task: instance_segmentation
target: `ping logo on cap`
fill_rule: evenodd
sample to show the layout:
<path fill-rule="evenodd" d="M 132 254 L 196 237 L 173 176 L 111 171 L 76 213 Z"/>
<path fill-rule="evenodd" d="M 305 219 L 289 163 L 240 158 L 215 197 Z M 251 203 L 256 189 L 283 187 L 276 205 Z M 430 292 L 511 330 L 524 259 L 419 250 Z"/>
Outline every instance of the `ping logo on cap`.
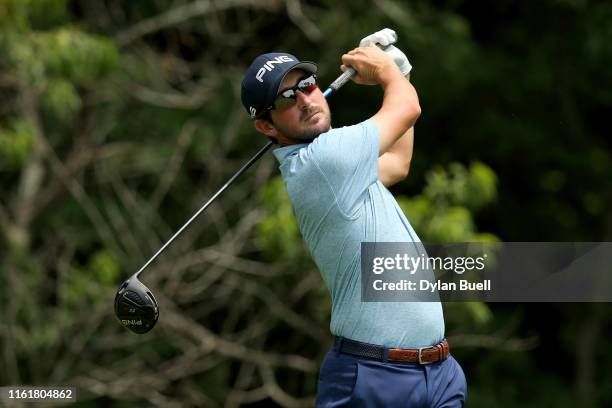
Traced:
<path fill-rule="evenodd" d="M 263 83 L 263 77 L 265 73 L 273 70 L 275 64 L 282 64 L 282 63 L 294 61 L 295 60 L 287 56 L 283 55 L 279 56 L 272 60 L 268 60 L 259 70 L 256 75 L 256 78 L 258 81 Z"/>
<path fill-rule="evenodd" d="M 256 109 L 254 107 L 250 106 L 249 109 L 250 114 L 251 118 L 255 118 L 256 114 Z"/>

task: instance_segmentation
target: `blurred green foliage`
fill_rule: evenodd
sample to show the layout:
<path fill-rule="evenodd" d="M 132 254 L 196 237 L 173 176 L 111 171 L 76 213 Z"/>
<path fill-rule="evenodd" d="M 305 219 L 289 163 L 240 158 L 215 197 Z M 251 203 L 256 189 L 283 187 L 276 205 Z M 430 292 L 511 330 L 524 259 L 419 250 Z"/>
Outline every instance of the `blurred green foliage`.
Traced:
<path fill-rule="evenodd" d="M 16 32 L 8 34 L 2 44 L 6 48 L 7 60 L 20 78 L 41 90 L 45 87 L 49 78 L 62 78 L 77 84 L 81 84 L 103 77 L 116 68 L 118 61 L 117 47 L 108 39 L 89 34 L 70 27 L 64 27 L 56 30 L 29 34 Z"/>
<path fill-rule="evenodd" d="M 68 21 L 70 17 L 68 9 L 68 0 L 2 0 L 0 3 L 0 24 L 4 26 L 10 25 L 20 29 L 26 29 L 30 28 L 37 29 L 44 29 Z"/>
<path fill-rule="evenodd" d="M 258 224 L 257 229 L 256 244 L 272 259 L 280 258 L 283 259 L 294 259 L 301 251 L 304 245 L 300 241 L 301 238 L 291 205 L 286 192 L 282 177 L 277 176 L 265 185 L 260 194 L 260 201 L 266 212 L 264 216 Z"/>
<path fill-rule="evenodd" d="M 106 38 L 86 33 L 70 27 L 63 27 L 57 30 L 43 33 L 33 41 L 37 52 L 37 58 L 42 59 L 49 76 L 55 76 L 67 79 L 75 83 L 83 83 L 104 77 L 116 68 L 118 59 L 117 49 L 114 43 Z"/>
<path fill-rule="evenodd" d="M 400 196 L 396 199 L 420 236 L 426 242 L 437 243 L 460 242 L 494 242 L 500 240 L 493 234 L 489 233 L 477 232 L 473 215 L 477 210 L 494 201 L 497 196 L 497 177 L 490 167 L 480 162 L 472 162 L 468 168 L 457 162 L 450 164 L 447 169 L 437 165 L 425 175 L 426 183 L 422 194 L 411 197 Z"/>
<path fill-rule="evenodd" d="M 81 107 L 81 100 L 75 87 L 69 81 L 58 79 L 49 82 L 43 95 L 42 104 L 45 109 L 48 110 L 51 115 L 61 121 L 66 122 L 72 120 Z"/>
<path fill-rule="evenodd" d="M 120 269 L 116 258 L 109 250 L 101 250 L 94 253 L 89 261 L 88 268 L 91 274 L 95 275 L 100 282 L 105 285 L 114 286 L 120 277 Z"/>
<path fill-rule="evenodd" d="M 27 160 L 31 153 L 34 137 L 35 130 L 33 124 L 23 119 L 15 119 L 9 127 L 4 129 L 0 128 L 0 170 L 4 163 L 9 169 L 13 170 L 21 168 Z"/>

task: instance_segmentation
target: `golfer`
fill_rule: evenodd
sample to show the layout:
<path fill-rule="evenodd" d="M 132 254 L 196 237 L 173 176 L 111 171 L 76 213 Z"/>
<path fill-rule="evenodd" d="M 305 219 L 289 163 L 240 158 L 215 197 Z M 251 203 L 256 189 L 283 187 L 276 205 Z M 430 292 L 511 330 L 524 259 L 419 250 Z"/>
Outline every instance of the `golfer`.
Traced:
<path fill-rule="evenodd" d="M 362 242 L 418 242 L 419 238 L 387 188 L 406 177 L 412 156 L 413 126 L 421 113 L 416 91 L 408 79 L 411 66 L 404 54 L 393 45 L 383 51 L 372 43 L 387 45 L 394 41 L 395 32 L 385 29 L 363 39 L 359 47 L 342 56 L 342 71 L 352 66 L 358 73 L 352 80 L 358 84 L 382 86 L 384 93 L 381 107 L 374 116 L 356 125 L 332 129 L 329 106 L 316 81 L 317 66 L 286 53 L 271 53 L 258 56 L 248 69 L 242 83 L 242 102 L 254 121 L 256 130 L 280 144 L 274 151 L 302 235 L 331 294 L 332 306 L 330 330 L 336 339 L 333 349 L 327 353 L 320 370 L 316 407 L 463 407 L 467 394 L 466 379 L 460 366 L 449 353 L 449 346 L 444 337 L 444 323 L 441 304 L 437 302 L 361 302 L 360 246 Z"/>

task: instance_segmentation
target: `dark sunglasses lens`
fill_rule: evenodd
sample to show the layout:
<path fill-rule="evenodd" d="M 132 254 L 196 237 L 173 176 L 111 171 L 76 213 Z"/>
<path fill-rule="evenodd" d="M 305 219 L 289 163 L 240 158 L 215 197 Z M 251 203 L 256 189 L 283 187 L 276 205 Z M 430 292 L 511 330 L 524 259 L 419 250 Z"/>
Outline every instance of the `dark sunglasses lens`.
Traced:
<path fill-rule="evenodd" d="M 312 75 L 299 81 L 297 85 L 280 93 L 275 101 L 274 108 L 280 111 L 287 109 L 295 105 L 297 96 L 296 94 L 296 90 L 306 93 L 310 93 L 317 88 L 316 79 L 315 75 Z"/>

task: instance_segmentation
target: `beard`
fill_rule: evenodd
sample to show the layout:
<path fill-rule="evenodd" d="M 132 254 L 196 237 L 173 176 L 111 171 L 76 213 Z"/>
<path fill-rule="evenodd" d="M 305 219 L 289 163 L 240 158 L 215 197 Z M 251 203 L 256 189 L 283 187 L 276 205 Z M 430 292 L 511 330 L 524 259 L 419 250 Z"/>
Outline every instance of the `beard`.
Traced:
<path fill-rule="evenodd" d="M 274 126 L 287 138 L 300 143 L 307 143 L 311 142 L 321 134 L 327 132 L 331 127 L 331 116 L 330 112 L 319 106 L 315 106 L 305 110 L 300 114 L 299 125 L 306 125 L 301 128 L 297 128 L 289 129 L 284 126 L 274 122 Z M 305 121 L 312 115 L 317 113 L 319 113 L 324 117 L 319 120 L 317 124 L 308 126 Z"/>

